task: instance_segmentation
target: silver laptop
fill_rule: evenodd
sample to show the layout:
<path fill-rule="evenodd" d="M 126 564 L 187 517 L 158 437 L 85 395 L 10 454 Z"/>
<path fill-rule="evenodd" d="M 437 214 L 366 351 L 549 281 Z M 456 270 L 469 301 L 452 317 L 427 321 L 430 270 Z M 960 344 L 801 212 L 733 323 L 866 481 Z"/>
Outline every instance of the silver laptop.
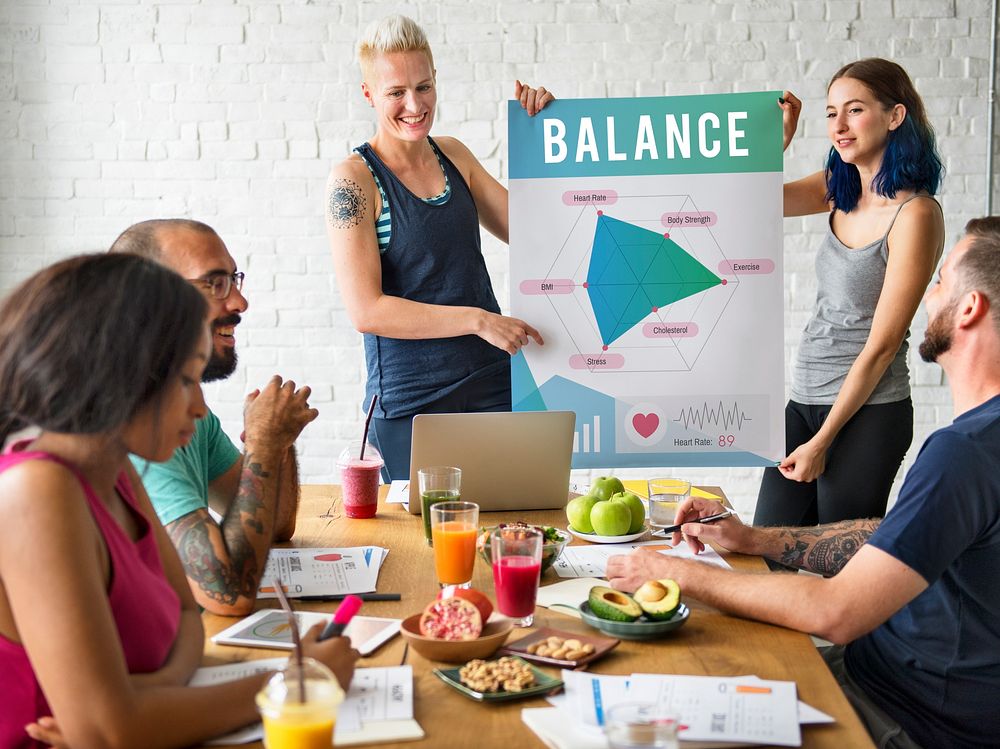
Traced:
<path fill-rule="evenodd" d="M 481 511 L 496 511 L 562 508 L 567 503 L 575 422 L 575 413 L 571 411 L 545 411 L 541 412 L 502 412 L 416 415 L 413 420 L 409 493 L 409 513 L 422 514 L 417 471 L 421 468 L 435 466 L 455 466 L 462 469 L 461 499 L 478 503 Z"/>

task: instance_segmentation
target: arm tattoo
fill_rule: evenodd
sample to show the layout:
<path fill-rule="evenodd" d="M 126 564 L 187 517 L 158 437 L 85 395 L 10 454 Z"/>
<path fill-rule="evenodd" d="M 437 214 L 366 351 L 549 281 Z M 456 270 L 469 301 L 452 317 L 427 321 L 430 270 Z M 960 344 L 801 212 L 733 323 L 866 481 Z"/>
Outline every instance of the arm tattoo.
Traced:
<path fill-rule="evenodd" d="M 241 597 L 255 597 L 262 568 L 258 563 L 255 548 L 250 539 L 253 534 L 259 536 L 265 533 L 263 491 L 261 479 L 270 476 L 258 463 L 252 462 L 252 456 L 247 454 L 237 495 L 226 517 L 227 521 L 235 512 L 239 522 L 224 522 L 221 528 L 221 543 L 213 543 L 213 534 L 209 524 L 214 522 L 206 511 L 193 512 L 168 525 L 167 530 L 178 551 L 187 576 L 200 587 L 206 597 L 226 605 L 232 605 Z"/>
<path fill-rule="evenodd" d="M 188 578 L 199 586 L 207 597 L 225 605 L 233 605 L 241 595 L 253 595 L 256 585 L 248 590 L 240 583 L 249 576 L 239 572 L 240 566 L 251 573 L 250 577 L 256 577 L 256 562 L 251 549 L 249 554 L 231 551 L 228 560 L 221 560 L 212 541 L 212 535 L 208 525 L 215 523 L 205 511 L 191 513 L 168 525 L 167 530 L 178 552 Z"/>
<path fill-rule="evenodd" d="M 367 200 L 359 185 L 351 180 L 345 179 L 335 179 L 329 190 L 328 199 L 328 222 L 335 228 L 349 228 L 360 223 L 367 207 Z"/>
<path fill-rule="evenodd" d="M 791 529 L 783 529 L 779 532 L 784 548 L 776 560 L 783 564 L 802 569 L 829 577 L 838 574 L 855 554 L 867 541 L 879 523 L 879 519 L 871 520 L 850 520 L 811 528 Z"/>

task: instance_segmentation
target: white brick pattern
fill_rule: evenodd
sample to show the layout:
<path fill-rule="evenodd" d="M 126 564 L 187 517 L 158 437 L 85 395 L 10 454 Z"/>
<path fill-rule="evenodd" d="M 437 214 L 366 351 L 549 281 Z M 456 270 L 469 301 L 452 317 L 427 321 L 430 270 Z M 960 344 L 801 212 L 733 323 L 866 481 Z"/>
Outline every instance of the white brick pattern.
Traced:
<path fill-rule="evenodd" d="M 252 305 L 238 333 L 242 366 L 230 381 L 209 388 L 208 399 L 232 435 L 239 434 L 243 394 L 276 372 L 312 386 L 320 415 L 299 440 L 303 482 L 334 481 L 334 456 L 360 432 L 364 368 L 360 334 L 353 332 L 336 289 L 322 220 L 324 185 L 329 166 L 372 133 L 372 120 L 362 98 L 352 48 L 368 21 L 392 12 L 407 13 L 424 25 L 434 47 L 439 85 L 438 133 L 461 137 L 495 175 L 505 171 L 505 99 L 516 78 L 546 85 L 562 97 L 653 95 L 791 88 L 806 102 L 799 136 L 787 155 L 786 175 L 792 179 L 818 169 L 828 146 L 822 107 L 827 79 L 843 62 L 869 55 L 891 56 L 907 68 L 927 102 L 948 171 L 942 196 L 950 245 L 967 219 L 983 213 L 989 0 L 731 0 L 723 2 L 459 0 L 411 3 L 216 1 L 115 2 L 6 0 L 0 14 L 0 293 L 43 265 L 69 254 L 103 249 L 131 222 L 153 217 L 188 216 L 208 222 L 218 230 L 247 276 L 245 291 Z M 812 258 L 825 218 L 786 220 L 786 345 L 790 356 L 814 298 Z M 927 433 L 951 419 L 951 403 L 940 370 L 913 359 L 916 437 L 908 462 Z M 723 485 L 745 516 L 753 513 L 759 470 L 664 471 Z M 485 234 L 486 259 L 503 307 L 508 296 L 507 249 Z M 912 329 L 915 342 L 922 338 L 923 312 Z"/>

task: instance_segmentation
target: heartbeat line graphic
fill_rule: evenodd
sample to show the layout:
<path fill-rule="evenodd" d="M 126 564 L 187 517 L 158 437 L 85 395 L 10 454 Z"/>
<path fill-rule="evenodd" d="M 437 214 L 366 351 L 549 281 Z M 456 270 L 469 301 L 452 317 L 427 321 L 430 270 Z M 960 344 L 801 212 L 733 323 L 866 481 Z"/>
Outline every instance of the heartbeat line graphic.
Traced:
<path fill-rule="evenodd" d="M 707 402 L 699 409 L 691 407 L 682 410 L 674 422 L 682 422 L 686 430 L 693 424 L 698 426 L 699 430 L 704 431 L 706 423 L 722 427 L 727 430 L 735 423 L 736 429 L 741 431 L 744 421 L 753 421 L 739 407 L 738 403 L 734 401 L 731 407 L 727 408 L 720 399 L 718 408 L 711 408 Z"/>

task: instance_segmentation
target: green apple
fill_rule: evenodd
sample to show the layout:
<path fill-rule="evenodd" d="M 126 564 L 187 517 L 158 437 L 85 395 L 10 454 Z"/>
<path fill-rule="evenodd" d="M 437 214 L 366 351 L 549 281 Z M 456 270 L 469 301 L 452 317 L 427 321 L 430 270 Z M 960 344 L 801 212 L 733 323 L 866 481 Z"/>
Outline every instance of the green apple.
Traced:
<path fill-rule="evenodd" d="M 630 534 L 638 533 L 643 529 L 645 522 L 645 507 L 641 500 L 635 495 L 629 492 L 620 492 L 613 495 L 609 501 L 623 503 L 629 508 L 631 516 L 631 522 L 627 532 Z"/>
<path fill-rule="evenodd" d="M 574 529 L 582 533 L 593 533 L 594 529 L 590 519 L 591 515 L 592 509 L 599 501 L 597 497 L 587 495 L 577 497 L 568 502 L 566 506 L 566 512 L 569 523 Z"/>
<path fill-rule="evenodd" d="M 596 503 L 592 509 L 590 518 L 595 532 L 599 535 L 606 536 L 619 536 L 627 533 L 631 524 L 631 512 L 628 506 L 621 502 L 604 501 Z"/>
<path fill-rule="evenodd" d="M 606 477 L 602 476 L 594 480 L 590 488 L 589 495 L 596 497 L 602 501 L 608 500 L 615 494 L 625 491 L 623 484 L 617 477 Z"/>

